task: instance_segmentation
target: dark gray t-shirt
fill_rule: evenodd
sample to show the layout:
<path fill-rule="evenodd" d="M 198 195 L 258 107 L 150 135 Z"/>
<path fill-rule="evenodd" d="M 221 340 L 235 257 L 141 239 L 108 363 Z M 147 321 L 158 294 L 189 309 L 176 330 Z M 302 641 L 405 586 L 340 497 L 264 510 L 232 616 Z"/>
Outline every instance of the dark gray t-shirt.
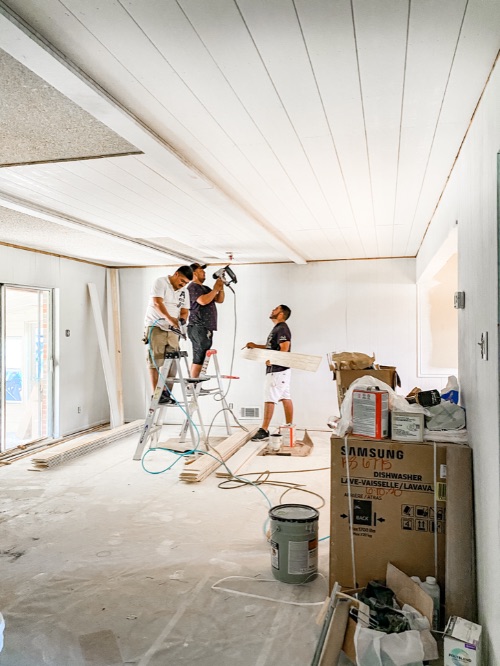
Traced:
<path fill-rule="evenodd" d="M 291 341 L 291 332 L 288 326 L 285 322 L 280 322 L 274 326 L 269 335 L 266 344 L 266 349 L 280 351 L 280 343 L 283 342 Z M 279 372 L 290 369 L 288 367 L 277 365 L 266 366 L 266 373 Z M 290 349 L 291 351 L 291 344 Z"/>
<path fill-rule="evenodd" d="M 202 285 L 191 281 L 187 288 L 190 296 L 190 304 L 189 325 L 202 326 L 212 331 L 217 330 L 217 311 L 215 299 L 205 306 L 200 305 L 197 300 L 200 296 L 208 294 L 212 291 L 208 286 Z"/>

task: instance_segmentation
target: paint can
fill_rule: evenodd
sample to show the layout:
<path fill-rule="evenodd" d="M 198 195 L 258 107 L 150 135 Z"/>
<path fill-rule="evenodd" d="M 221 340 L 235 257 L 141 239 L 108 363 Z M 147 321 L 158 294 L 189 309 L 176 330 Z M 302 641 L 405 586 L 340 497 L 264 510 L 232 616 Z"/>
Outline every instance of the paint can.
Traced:
<path fill-rule="evenodd" d="M 268 440 L 268 447 L 269 451 L 274 452 L 276 452 L 280 450 L 282 445 L 282 437 L 280 433 L 274 433 L 276 434 L 271 434 Z"/>
<path fill-rule="evenodd" d="M 288 423 L 280 426 L 280 432 L 283 437 L 283 441 L 285 446 L 293 447 L 295 438 L 295 424 Z"/>
<path fill-rule="evenodd" d="M 299 584 L 311 581 L 316 577 L 318 566 L 318 527 L 319 513 L 316 509 L 306 505 L 296 504 L 284 504 L 273 507 L 269 512 L 271 536 L 270 536 L 272 572 L 274 577 L 281 582 Z"/>

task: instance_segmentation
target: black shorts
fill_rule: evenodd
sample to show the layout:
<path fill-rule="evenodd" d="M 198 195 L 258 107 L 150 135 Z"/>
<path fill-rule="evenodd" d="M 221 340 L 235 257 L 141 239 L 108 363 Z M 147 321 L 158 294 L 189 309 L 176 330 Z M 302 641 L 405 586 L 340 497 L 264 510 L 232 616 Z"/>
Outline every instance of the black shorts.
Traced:
<path fill-rule="evenodd" d="M 193 350 L 193 363 L 197 365 L 203 365 L 207 351 L 212 347 L 213 333 L 212 331 L 202 326 L 192 325 L 188 325 L 187 329 L 189 338 L 192 344 Z"/>

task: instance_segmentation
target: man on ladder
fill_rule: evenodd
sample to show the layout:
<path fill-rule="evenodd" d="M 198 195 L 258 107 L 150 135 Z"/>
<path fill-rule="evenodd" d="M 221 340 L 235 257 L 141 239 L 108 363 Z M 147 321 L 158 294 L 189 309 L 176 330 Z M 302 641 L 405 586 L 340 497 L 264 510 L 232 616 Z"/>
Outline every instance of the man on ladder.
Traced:
<path fill-rule="evenodd" d="M 194 275 L 190 266 L 181 266 L 170 276 L 157 278 L 154 282 L 151 290 L 150 299 L 145 317 L 145 328 L 144 341 L 147 346 L 147 360 L 153 394 L 158 382 L 158 370 L 162 367 L 167 352 L 179 352 L 179 338 L 182 333 L 182 329 L 188 317 L 190 304 L 189 294 L 186 287 Z M 169 404 L 175 402 L 171 395 L 172 382 L 168 382 L 159 400 L 159 404 Z M 169 377 L 173 377 L 176 370 L 176 363 L 170 364 Z"/>
<path fill-rule="evenodd" d="M 224 287 L 224 281 L 221 277 L 217 278 L 212 289 L 204 284 L 206 277 L 205 271 L 206 265 L 194 263 L 190 267 L 193 272 L 193 279 L 188 288 L 190 299 L 190 314 L 187 330 L 193 349 L 193 360 L 191 368 L 191 375 L 194 379 L 199 377 L 206 358 L 207 351 L 211 349 L 213 342 L 213 332 L 217 330 L 217 304 L 223 303 L 225 298 Z M 200 389 L 201 394 L 205 391 Z"/>

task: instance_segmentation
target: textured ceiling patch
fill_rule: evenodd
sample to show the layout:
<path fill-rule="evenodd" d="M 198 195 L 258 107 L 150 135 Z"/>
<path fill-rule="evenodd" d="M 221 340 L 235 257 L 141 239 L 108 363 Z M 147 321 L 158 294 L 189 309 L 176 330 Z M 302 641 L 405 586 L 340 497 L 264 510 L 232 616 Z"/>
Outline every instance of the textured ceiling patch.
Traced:
<path fill-rule="evenodd" d="M 0 166 L 6 166 L 46 162 L 84 159 L 141 153 L 135 147 L 78 106 L 0 48 Z"/>

